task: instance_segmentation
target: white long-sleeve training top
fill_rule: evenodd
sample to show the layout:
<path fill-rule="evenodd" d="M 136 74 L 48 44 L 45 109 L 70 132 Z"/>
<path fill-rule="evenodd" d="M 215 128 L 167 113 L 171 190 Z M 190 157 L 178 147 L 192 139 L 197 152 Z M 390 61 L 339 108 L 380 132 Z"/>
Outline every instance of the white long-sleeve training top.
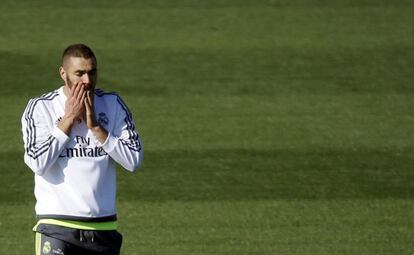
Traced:
<path fill-rule="evenodd" d="M 63 87 L 30 100 L 24 112 L 21 120 L 24 145 L 24 161 L 32 170 L 35 174 L 35 181 L 36 213 L 39 218 L 52 218 L 91 221 L 108 221 L 116 219 L 116 176 L 115 161 L 129 171 L 135 171 L 142 161 L 143 155 L 140 139 L 135 127 L 130 111 L 120 97 L 114 93 L 107 93 L 99 89 L 95 89 L 94 102 L 96 119 L 109 133 L 107 140 L 102 144 L 97 140 L 83 121 L 77 121 L 73 126 L 69 136 L 57 127 L 58 122 L 64 114 L 66 98 L 63 92 Z"/>

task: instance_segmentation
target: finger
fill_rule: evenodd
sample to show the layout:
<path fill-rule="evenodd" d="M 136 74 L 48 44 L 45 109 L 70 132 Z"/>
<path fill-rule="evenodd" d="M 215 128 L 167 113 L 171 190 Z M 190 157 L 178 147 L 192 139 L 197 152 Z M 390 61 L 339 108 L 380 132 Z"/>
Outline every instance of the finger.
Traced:
<path fill-rule="evenodd" d="M 87 98 L 88 102 L 91 107 L 93 106 L 93 93 L 92 92 L 88 90 L 87 94 Z"/>
<path fill-rule="evenodd" d="M 77 99 L 79 95 L 82 88 L 82 83 L 80 82 L 76 83 L 75 83 L 73 87 L 73 92 L 72 97 L 76 99 Z"/>
<path fill-rule="evenodd" d="M 86 94 L 86 90 L 84 89 L 84 85 L 79 85 L 80 89 L 76 98 L 78 102 L 83 102 L 84 98 L 85 100 Z"/>
<path fill-rule="evenodd" d="M 88 91 L 88 95 L 86 99 L 87 102 L 89 107 L 90 112 L 93 116 L 94 112 L 94 106 L 93 101 L 92 92 Z"/>
<path fill-rule="evenodd" d="M 82 94 L 85 89 L 85 87 L 81 81 L 77 83 L 77 85 L 76 89 L 77 93 L 76 97 L 77 99 L 81 98 Z"/>
<path fill-rule="evenodd" d="M 86 108 L 87 106 L 87 110 L 89 110 L 90 106 L 90 104 L 88 98 L 88 94 L 86 91 L 86 95 L 84 99 L 83 98 L 83 102 L 85 106 Z"/>
<path fill-rule="evenodd" d="M 80 97 L 76 99 L 75 100 L 75 107 L 77 107 L 81 112 L 85 110 L 84 105 L 85 96 L 85 92 L 81 92 L 80 95 Z"/>
<path fill-rule="evenodd" d="M 84 101 L 84 105 L 86 112 L 87 116 L 90 114 L 91 110 L 91 108 L 86 98 Z"/>

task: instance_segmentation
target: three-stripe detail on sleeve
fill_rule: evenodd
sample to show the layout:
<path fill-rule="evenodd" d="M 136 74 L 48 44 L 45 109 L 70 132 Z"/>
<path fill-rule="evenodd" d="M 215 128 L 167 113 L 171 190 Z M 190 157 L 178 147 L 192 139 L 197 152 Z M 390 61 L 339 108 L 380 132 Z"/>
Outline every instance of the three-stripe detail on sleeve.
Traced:
<path fill-rule="evenodd" d="M 26 141 L 26 154 L 34 159 L 36 159 L 47 151 L 55 139 L 52 135 L 49 135 L 46 140 L 45 140 L 39 144 L 36 143 L 36 132 L 35 121 L 33 117 L 35 109 L 36 104 L 43 100 L 51 100 L 58 96 L 58 91 L 54 91 L 45 94 L 38 98 L 32 99 L 30 100 L 26 109 L 25 118 L 27 126 L 26 127 L 27 140 Z"/>
<path fill-rule="evenodd" d="M 139 138 L 139 134 L 136 132 L 134 123 L 132 117 L 132 115 L 126 105 L 116 92 L 115 93 L 105 92 L 99 89 L 95 90 L 96 95 L 100 97 L 104 95 L 112 95 L 116 96 L 117 100 L 121 107 L 124 111 L 126 116 L 124 120 L 127 125 L 127 131 L 130 139 L 126 140 L 124 139 L 120 139 L 120 142 L 132 150 L 139 152 L 141 151 L 142 147 Z"/>

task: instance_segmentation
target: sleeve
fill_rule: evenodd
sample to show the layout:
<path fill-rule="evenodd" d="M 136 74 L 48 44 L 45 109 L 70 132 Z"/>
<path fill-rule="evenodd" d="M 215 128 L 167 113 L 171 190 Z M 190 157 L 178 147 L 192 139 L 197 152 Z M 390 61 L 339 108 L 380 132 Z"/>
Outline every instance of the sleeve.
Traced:
<path fill-rule="evenodd" d="M 70 140 L 68 136 L 56 126 L 50 126 L 42 112 L 41 101 L 38 99 L 31 99 L 29 102 L 21 118 L 24 147 L 24 160 L 34 173 L 42 176 L 48 168 L 56 161 L 68 140 Z"/>
<path fill-rule="evenodd" d="M 116 123 L 114 129 L 109 133 L 107 139 L 101 147 L 106 151 L 110 157 L 123 167 L 129 171 L 133 172 L 139 167 L 142 162 L 143 158 L 143 153 L 142 146 L 139 135 L 136 131 L 134 122 L 131 114 L 128 108 L 125 104 L 120 97 L 117 97 L 117 102 Z"/>

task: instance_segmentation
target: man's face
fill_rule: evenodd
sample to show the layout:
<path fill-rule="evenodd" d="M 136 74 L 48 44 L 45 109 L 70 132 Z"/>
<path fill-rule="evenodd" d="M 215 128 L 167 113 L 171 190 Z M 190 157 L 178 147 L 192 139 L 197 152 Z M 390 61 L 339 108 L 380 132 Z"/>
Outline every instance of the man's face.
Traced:
<path fill-rule="evenodd" d="M 85 89 L 88 90 L 93 91 L 95 87 L 97 79 L 97 72 L 96 61 L 91 58 L 87 59 L 80 57 L 70 57 L 64 61 L 63 66 L 60 71 L 62 79 L 65 81 L 65 85 L 70 89 L 72 88 L 75 83 L 81 82 L 85 85 Z"/>

